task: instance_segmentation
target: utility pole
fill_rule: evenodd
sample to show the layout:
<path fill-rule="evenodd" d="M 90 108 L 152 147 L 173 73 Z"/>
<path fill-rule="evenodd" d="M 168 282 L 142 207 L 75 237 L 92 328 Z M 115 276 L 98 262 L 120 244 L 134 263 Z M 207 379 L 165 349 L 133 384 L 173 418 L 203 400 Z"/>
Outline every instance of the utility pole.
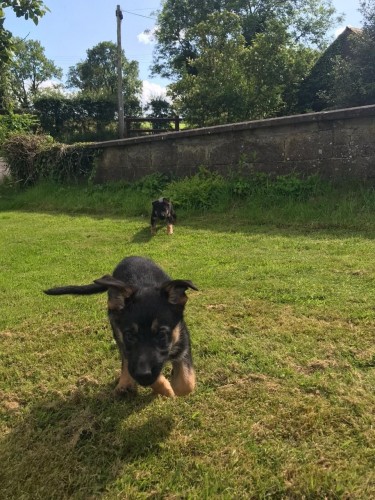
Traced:
<path fill-rule="evenodd" d="M 123 91 L 122 68 L 122 59 L 121 36 L 121 23 L 123 16 L 120 6 L 121 5 L 117 5 L 116 13 L 117 23 L 117 66 L 118 88 L 118 132 L 120 140 L 124 137 L 124 112 Z"/>

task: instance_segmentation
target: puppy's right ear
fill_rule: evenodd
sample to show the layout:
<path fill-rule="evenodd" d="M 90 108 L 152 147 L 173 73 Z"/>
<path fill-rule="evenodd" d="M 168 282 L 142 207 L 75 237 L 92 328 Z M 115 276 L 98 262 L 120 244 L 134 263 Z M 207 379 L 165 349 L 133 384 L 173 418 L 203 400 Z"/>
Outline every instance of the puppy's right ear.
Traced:
<path fill-rule="evenodd" d="M 118 280 L 110 275 L 106 275 L 101 278 L 93 281 L 95 283 L 100 285 L 104 285 L 108 287 L 108 309 L 112 311 L 121 311 L 125 306 L 125 301 L 131 297 L 136 291 L 136 289 L 127 285 L 120 280 Z"/>
<path fill-rule="evenodd" d="M 189 280 L 173 280 L 164 283 L 161 288 L 162 292 L 166 293 L 168 297 L 168 302 L 175 305 L 180 305 L 184 306 L 187 302 L 188 298 L 185 292 L 188 288 L 198 291 L 198 288 Z"/>

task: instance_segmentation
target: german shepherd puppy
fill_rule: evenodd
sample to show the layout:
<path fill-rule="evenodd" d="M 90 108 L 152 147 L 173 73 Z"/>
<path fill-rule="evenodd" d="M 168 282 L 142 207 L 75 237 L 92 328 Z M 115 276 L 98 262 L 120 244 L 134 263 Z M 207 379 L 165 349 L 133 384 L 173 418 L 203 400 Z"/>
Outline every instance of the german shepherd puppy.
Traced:
<path fill-rule="evenodd" d="M 173 226 L 176 221 L 176 214 L 173 205 L 168 198 L 161 198 L 152 202 L 151 225 L 151 234 L 154 235 L 156 234 L 156 226 L 158 221 L 167 221 L 167 234 L 173 234 Z"/>
<path fill-rule="evenodd" d="M 170 397 L 186 395 L 195 389 L 195 373 L 193 367 L 189 333 L 183 317 L 184 307 L 187 301 L 185 292 L 188 288 L 198 290 L 190 280 L 173 280 L 151 260 L 141 257 L 131 256 L 121 261 L 114 270 L 112 275 L 106 275 L 90 284 L 81 286 L 66 286 L 44 290 L 47 295 L 61 295 L 65 294 L 88 295 L 108 291 L 108 314 L 114 337 L 120 352 L 122 366 L 121 373 L 116 389 L 117 394 L 135 390 L 137 384 L 151 387 L 155 393 Z M 171 361 L 172 365 L 171 384 L 161 373 L 166 361 Z"/>

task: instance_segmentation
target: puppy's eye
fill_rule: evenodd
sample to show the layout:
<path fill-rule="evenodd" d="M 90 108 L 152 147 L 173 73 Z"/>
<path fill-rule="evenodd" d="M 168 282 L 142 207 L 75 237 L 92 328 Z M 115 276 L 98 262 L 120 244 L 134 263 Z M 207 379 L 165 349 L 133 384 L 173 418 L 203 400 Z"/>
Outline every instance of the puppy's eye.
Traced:
<path fill-rule="evenodd" d="M 132 330 L 125 330 L 124 333 L 124 338 L 127 343 L 132 344 L 136 343 L 138 338 L 138 336 L 136 332 Z"/>
<path fill-rule="evenodd" d="M 168 327 L 160 327 L 158 331 L 157 337 L 157 341 L 159 344 L 160 345 L 166 345 L 168 342 L 169 338 L 170 328 Z"/>

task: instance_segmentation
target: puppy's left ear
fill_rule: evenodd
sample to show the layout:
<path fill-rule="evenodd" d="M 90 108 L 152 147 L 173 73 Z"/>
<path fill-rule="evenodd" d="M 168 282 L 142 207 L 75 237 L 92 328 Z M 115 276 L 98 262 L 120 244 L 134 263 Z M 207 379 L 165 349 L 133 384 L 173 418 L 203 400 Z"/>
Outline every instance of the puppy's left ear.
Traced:
<path fill-rule="evenodd" d="M 198 291 L 198 288 L 189 280 L 175 280 L 169 281 L 164 283 L 161 288 L 162 292 L 166 293 L 168 298 L 168 302 L 175 305 L 185 305 L 188 299 L 188 298 L 185 292 L 188 288 Z"/>

